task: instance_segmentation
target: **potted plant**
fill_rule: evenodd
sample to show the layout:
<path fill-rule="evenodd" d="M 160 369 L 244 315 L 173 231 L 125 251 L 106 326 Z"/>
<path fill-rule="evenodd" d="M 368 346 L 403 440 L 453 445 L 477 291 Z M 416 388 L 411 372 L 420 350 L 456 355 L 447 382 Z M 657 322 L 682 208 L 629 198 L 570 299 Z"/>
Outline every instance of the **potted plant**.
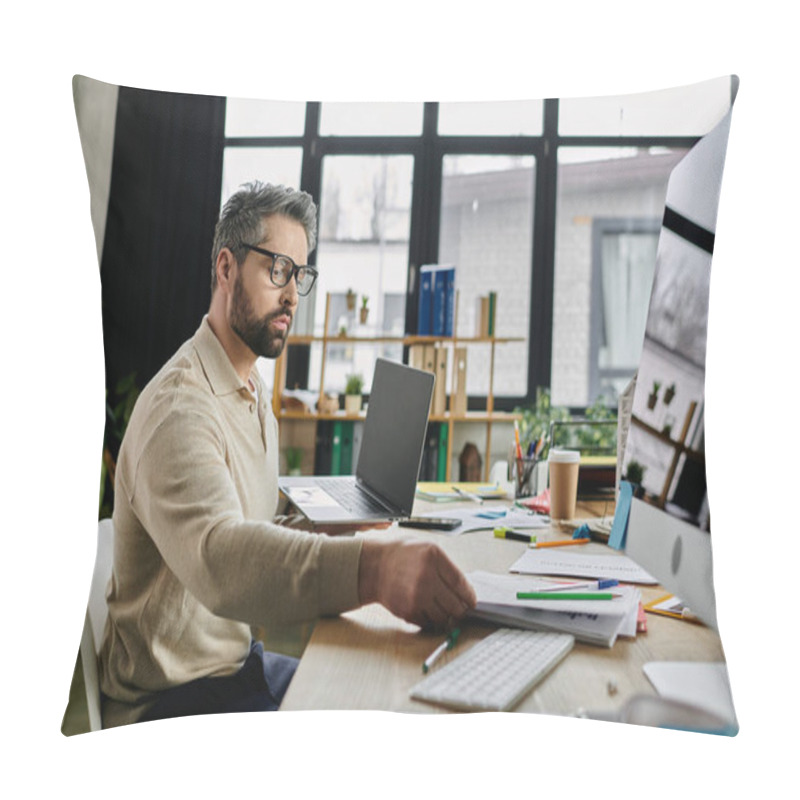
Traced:
<path fill-rule="evenodd" d="M 665 405 L 669 405 L 674 397 L 676 388 L 674 381 L 665 391 L 663 399 Z"/>
<path fill-rule="evenodd" d="M 353 288 L 348 288 L 346 295 L 346 300 L 347 310 L 351 312 L 355 310 L 356 304 L 356 293 L 351 289 Z"/>
<path fill-rule="evenodd" d="M 650 410 L 654 410 L 658 397 L 658 393 L 661 387 L 661 382 L 657 381 L 654 381 L 653 388 L 648 398 L 648 407 Z"/>
<path fill-rule="evenodd" d="M 345 403 L 345 413 L 349 415 L 354 415 L 360 412 L 362 403 L 363 377 L 359 374 L 350 374 L 346 379 L 344 405 Z"/>
<path fill-rule="evenodd" d="M 367 322 L 369 310 L 368 305 L 368 296 L 363 295 L 361 299 L 362 301 L 362 305 L 360 309 L 360 321 L 363 325 Z"/>
<path fill-rule="evenodd" d="M 292 476 L 301 474 L 301 464 L 303 452 L 301 447 L 288 447 L 284 450 L 288 474 L 288 475 Z"/>
<path fill-rule="evenodd" d="M 625 480 L 635 486 L 641 485 L 645 471 L 645 467 L 635 460 L 631 460 L 628 464 L 626 469 Z"/>

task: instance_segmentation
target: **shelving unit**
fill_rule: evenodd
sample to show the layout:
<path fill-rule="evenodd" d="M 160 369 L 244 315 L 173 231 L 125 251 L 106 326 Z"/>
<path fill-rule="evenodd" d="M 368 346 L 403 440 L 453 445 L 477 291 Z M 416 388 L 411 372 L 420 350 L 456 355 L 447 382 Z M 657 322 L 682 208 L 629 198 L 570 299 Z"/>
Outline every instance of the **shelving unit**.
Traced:
<path fill-rule="evenodd" d="M 286 365 L 291 346 L 322 343 L 322 353 L 319 384 L 319 399 L 325 398 L 325 377 L 327 350 L 329 344 L 370 344 L 391 343 L 406 346 L 433 344 L 447 346 L 451 349 L 454 387 L 456 378 L 455 348 L 460 345 L 465 346 L 477 345 L 490 347 L 489 383 L 486 410 L 470 411 L 462 415 L 455 415 L 447 411 L 443 414 L 431 414 L 430 421 L 448 423 L 446 481 L 452 480 L 451 474 L 455 425 L 462 423 L 478 423 L 486 426 L 486 445 L 484 463 L 484 479 L 489 480 L 492 427 L 494 423 L 509 423 L 520 419 L 520 415 L 508 412 L 498 412 L 494 410 L 494 379 L 496 346 L 524 340 L 520 338 L 496 337 L 421 336 L 417 335 L 362 337 L 329 335 L 330 293 L 326 298 L 323 336 L 296 335 L 290 336 L 283 354 L 276 360 L 273 390 L 273 410 L 278 421 L 302 420 L 306 421 L 343 420 L 363 420 L 366 414 L 348 415 L 342 411 L 335 413 L 308 412 L 283 409 L 281 400 L 285 385 Z M 458 302 L 456 300 L 456 324 Z"/>

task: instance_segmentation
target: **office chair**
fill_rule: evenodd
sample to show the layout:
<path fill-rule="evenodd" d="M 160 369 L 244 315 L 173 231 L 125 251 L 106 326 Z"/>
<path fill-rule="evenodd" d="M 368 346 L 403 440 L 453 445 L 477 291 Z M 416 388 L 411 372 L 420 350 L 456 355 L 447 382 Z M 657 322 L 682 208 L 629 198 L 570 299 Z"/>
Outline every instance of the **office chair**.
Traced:
<path fill-rule="evenodd" d="M 98 661 L 98 655 L 107 616 L 106 591 L 112 568 L 113 542 L 113 525 L 111 519 L 104 519 L 99 522 L 97 552 L 80 649 L 89 717 L 90 731 L 102 730 L 101 706 Z"/>

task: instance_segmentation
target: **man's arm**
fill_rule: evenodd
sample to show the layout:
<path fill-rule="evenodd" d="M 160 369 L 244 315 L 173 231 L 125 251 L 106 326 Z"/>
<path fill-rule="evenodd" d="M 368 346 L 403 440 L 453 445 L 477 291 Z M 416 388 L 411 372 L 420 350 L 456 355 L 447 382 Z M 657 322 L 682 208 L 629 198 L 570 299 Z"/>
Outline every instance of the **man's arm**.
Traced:
<path fill-rule="evenodd" d="M 127 494 L 132 510 L 174 575 L 201 602 L 216 615 L 255 624 L 299 622 L 355 608 L 358 604 L 357 578 L 361 540 L 320 536 L 275 525 L 270 519 L 250 519 L 245 516 L 227 459 L 225 440 L 208 414 L 181 411 L 167 414 L 147 439 L 136 462 L 124 472 L 134 480 L 119 488 Z"/>
<path fill-rule="evenodd" d="M 441 627 L 458 618 L 475 604 L 474 592 L 466 579 L 438 546 L 415 541 L 389 541 L 321 536 L 263 521 L 245 520 L 225 461 L 224 444 L 207 418 L 196 414 L 169 415 L 150 440 L 137 467 L 136 489 L 131 496 L 132 506 L 172 570 L 197 598 L 216 614 L 253 623 L 268 621 L 299 621 L 351 609 L 358 605 L 377 601 L 399 617 L 425 627 Z"/>
<path fill-rule="evenodd" d="M 476 600 L 474 590 L 463 574 L 437 545 L 425 542 L 400 540 L 390 541 L 364 540 L 362 547 L 358 574 L 360 603 L 379 602 L 397 616 L 426 628 L 446 628 L 475 606 Z"/>

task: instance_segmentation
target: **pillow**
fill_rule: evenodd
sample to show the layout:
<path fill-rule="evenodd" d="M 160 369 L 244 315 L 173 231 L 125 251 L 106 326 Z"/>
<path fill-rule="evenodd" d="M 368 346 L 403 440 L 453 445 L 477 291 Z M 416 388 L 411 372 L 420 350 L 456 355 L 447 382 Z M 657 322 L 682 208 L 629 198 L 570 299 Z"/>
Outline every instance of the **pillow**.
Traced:
<path fill-rule="evenodd" d="M 435 258 L 449 241 L 462 259 L 462 292 L 478 296 L 480 284 L 469 287 L 469 232 L 481 232 L 478 252 L 502 252 L 507 282 L 526 304 L 516 318 L 537 345 L 522 352 L 534 381 L 550 386 L 570 405 L 588 405 L 602 386 L 618 393 L 626 427 L 625 397 L 631 397 L 630 433 L 618 452 L 630 492 L 617 504 L 612 545 L 633 548 L 636 559 L 664 585 L 663 591 L 648 583 L 633 587 L 632 611 L 612 637 L 611 657 L 634 665 L 624 686 L 615 671 L 607 680 L 583 681 L 570 664 L 603 664 L 610 654 L 582 641 L 591 625 L 578 633 L 580 656 L 569 657 L 521 708 L 731 734 L 738 730 L 716 625 L 704 461 L 703 390 L 708 276 L 730 112 L 739 82 L 734 76 L 642 95 L 505 103 L 312 104 L 239 100 L 114 86 L 77 75 L 74 80 L 75 106 L 88 177 L 101 278 L 108 411 L 101 481 L 100 517 L 107 520 L 113 507 L 115 459 L 132 408 L 143 386 L 197 328 L 211 301 L 209 253 L 222 202 L 246 179 L 298 184 L 327 199 L 321 210 L 319 240 L 344 246 L 374 238 L 387 253 L 387 269 L 401 270 L 401 289 L 384 293 L 383 316 L 405 291 L 405 267 Z M 343 172 L 337 190 L 326 195 L 320 163 L 347 151 L 401 153 L 408 159 L 399 178 L 373 172 L 358 185 Z M 315 658 L 310 625 L 298 630 L 254 630 L 274 650 Z M 704 569 L 673 580 L 677 520 L 700 533 L 685 549 L 702 553 Z M 98 726 L 76 673 L 62 731 L 68 735 Z M 93 652 L 102 636 L 102 619 L 91 613 L 80 660 L 93 704 L 98 680 Z M 391 700 L 381 693 L 351 707 L 428 708 L 405 697 L 410 684 Z M 654 510 L 667 530 L 660 542 L 641 541 L 641 503 L 645 514 Z M 108 553 L 101 545 L 111 526 L 102 521 L 93 597 L 100 597 L 108 572 Z M 663 598 L 679 591 L 712 599 L 697 621 L 682 597 Z M 444 185 L 441 165 L 420 142 L 433 129 L 445 153 Z M 665 657 L 641 658 L 650 640 L 679 643 Z M 370 183 L 379 177 L 392 187 L 389 205 L 375 204 Z M 421 635 L 398 623 L 399 637 L 417 652 Z M 459 538 L 438 540 L 472 568 Z M 508 272 L 521 251 L 528 260 L 519 274 Z M 292 686 L 292 707 L 305 707 L 302 690 Z M 638 385 L 626 396 L 625 385 L 638 368 Z M 698 313 L 676 317 L 675 311 L 687 311 L 686 296 Z M 415 193 L 412 178 L 435 190 Z M 354 616 L 369 628 L 372 610 Z M 319 142 L 309 145 L 307 130 L 319 130 Z M 499 179 L 497 151 L 508 157 Z M 341 624 L 343 638 L 353 634 L 351 622 Z M 392 251 L 410 235 L 410 250 Z M 658 382 L 653 409 L 647 396 Z M 699 252 L 703 273 L 692 270 Z M 624 305 L 625 286 L 636 288 Z M 388 144 L 389 131 L 404 138 Z M 688 667 L 699 657 L 711 663 Z M 646 460 L 642 474 L 631 467 Z"/>

